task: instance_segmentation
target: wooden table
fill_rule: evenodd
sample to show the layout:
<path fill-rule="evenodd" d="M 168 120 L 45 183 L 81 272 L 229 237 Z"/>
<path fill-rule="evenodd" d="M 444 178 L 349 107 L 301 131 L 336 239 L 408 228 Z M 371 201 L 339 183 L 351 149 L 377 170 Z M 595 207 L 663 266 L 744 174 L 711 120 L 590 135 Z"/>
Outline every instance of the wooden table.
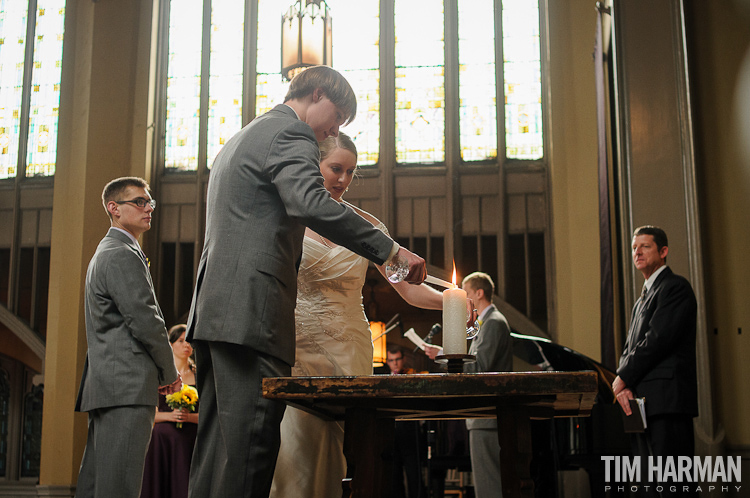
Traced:
<path fill-rule="evenodd" d="M 597 374 L 593 372 L 515 372 L 508 373 L 385 375 L 349 377 L 289 377 L 267 378 L 263 380 L 263 397 L 281 400 L 325 419 L 345 421 L 344 453 L 347 460 L 347 480 L 351 480 L 351 496 L 358 498 L 385 498 L 389 488 L 390 455 L 393 443 L 394 420 L 435 420 L 498 417 L 498 436 L 501 450 L 501 465 L 503 496 L 533 498 L 533 482 L 530 476 L 531 444 L 529 419 L 589 416 L 597 391 Z"/>

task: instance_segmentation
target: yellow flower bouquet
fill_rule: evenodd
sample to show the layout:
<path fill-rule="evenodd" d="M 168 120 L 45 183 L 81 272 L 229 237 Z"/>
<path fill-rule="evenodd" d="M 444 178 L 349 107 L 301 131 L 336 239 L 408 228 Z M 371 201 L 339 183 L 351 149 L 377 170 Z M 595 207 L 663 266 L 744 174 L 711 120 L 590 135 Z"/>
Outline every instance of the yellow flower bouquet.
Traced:
<path fill-rule="evenodd" d="M 183 384 L 181 390 L 172 394 L 166 395 L 166 400 L 169 407 L 175 410 L 185 409 L 194 412 L 199 398 L 196 388 L 186 384 Z M 182 422 L 176 422 L 176 428 L 182 428 Z"/>

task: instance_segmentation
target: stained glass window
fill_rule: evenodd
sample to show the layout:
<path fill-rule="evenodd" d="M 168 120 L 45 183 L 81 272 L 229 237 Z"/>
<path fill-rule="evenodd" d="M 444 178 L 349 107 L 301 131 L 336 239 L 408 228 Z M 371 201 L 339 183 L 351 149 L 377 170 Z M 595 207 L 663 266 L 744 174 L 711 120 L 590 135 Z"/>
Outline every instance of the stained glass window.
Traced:
<path fill-rule="evenodd" d="M 514 159 L 540 159 L 543 155 L 543 149 L 541 93 L 541 74 L 538 2 L 525 0 L 503 0 L 502 3 L 505 107 L 506 157 Z"/>
<path fill-rule="evenodd" d="M 358 152 L 358 166 L 374 165 L 378 161 L 380 130 L 380 95 L 379 91 L 380 77 L 379 65 L 380 61 L 380 33 L 379 4 L 378 0 L 357 1 L 345 0 L 331 0 L 327 3 L 331 6 L 334 21 L 333 50 L 333 67 L 340 71 L 350 83 L 357 97 L 357 115 L 354 121 L 342 130 L 354 139 Z"/>
<path fill-rule="evenodd" d="M 282 80 L 280 69 L 281 63 L 281 22 L 282 16 L 293 2 L 289 0 L 258 0 L 258 32 L 256 69 L 257 73 L 256 86 L 256 115 L 260 115 L 268 111 L 277 105 L 283 102 L 289 83 Z"/>
<path fill-rule="evenodd" d="M 459 34 L 458 39 L 459 61 L 459 121 L 461 158 L 465 161 L 479 161 L 497 158 L 497 122 L 495 60 L 495 37 L 493 0 L 458 0 L 458 22 Z"/>
<path fill-rule="evenodd" d="M 380 127 L 379 114 L 379 0 L 362 0 L 355 2 L 348 0 L 328 0 L 334 24 L 332 66 L 345 76 L 357 95 L 358 111 L 354 121 L 341 130 L 353 138 L 358 150 L 358 162 L 359 166 L 376 164 L 378 158 Z M 291 4 L 291 0 L 261 0 L 259 4 L 258 45 L 256 92 L 256 115 L 263 114 L 284 100 L 289 83 L 282 81 L 280 70 L 281 32 L 281 17 Z"/>
<path fill-rule="evenodd" d="M 22 431 L 21 474 L 21 478 L 38 477 L 40 472 L 42 422 L 44 389 L 43 385 L 37 385 L 32 387 L 30 392 L 26 393 L 24 397 L 24 403 Z"/>
<path fill-rule="evenodd" d="M 0 477 L 7 478 L 8 458 L 8 441 L 10 406 L 10 384 L 8 374 L 4 369 L 0 368 Z"/>
<path fill-rule="evenodd" d="M 16 177 L 20 163 L 26 176 L 54 176 L 56 159 L 62 60 L 62 49 L 64 30 L 65 0 L 38 0 L 36 11 L 28 13 L 28 3 L 16 0 L 0 0 L 0 179 Z M 31 74 L 31 82 L 24 88 L 24 72 L 30 62 L 26 60 L 28 47 L 27 42 L 33 42 Z M 28 128 L 21 122 L 23 102 L 29 103 Z M 34 40 L 26 40 L 29 14 L 34 25 Z M 26 143 L 26 157 L 19 158 L 20 143 Z"/>
<path fill-rule="evenodd" d="M 428 164 L 445 162 L 445 107 L 458 106 L 460 157 L 465 162 L 494 160 L 500 155 L 507 158 L 531 160 L 543 157 L 539 7 L 535 0 L 502 0 L 502 26 L 495 25 L 494 0 L 458 0 L 452 5 L 458 16 L 458 37 L 447 42 L 458 49 L 458 67 L 445 68 L 444 0 L 393 0 L 393 35 L 381 40 L 380 0 L 327 0 L 333 19 L 333 67 L 345 74 L 358 96 L 358 116 L 344 131 L 351 135 L 359 148 L 359 165 L 372 165 L 379 162 L 382 108 L 395 108 L 395 122 L 384 125 L 395 138 L 396 151 L 388 151 L 401 164 Z M 200 103 L 200 39 L 203 4 L 213 0 L 183 0 L 171 15 L 167 117 L 167 167 L 191 170 L 197 168 Z M 224 142 L 241 126 L 242 72 L 243 51 L 241 47 L 244 13 L 243 0 L 231 0 L 231 5 L 213 2 L 209 92 L 207 146 L 209 164 Z M 261 115 L 283 101 L 288 85 L 280 76 L 281 16 L 292 6 L 293 0 L 258 0 L 256 71 L 255 115 Z M 458 71 L 458 102 L 445 101 L 446 72 Z M 502 36 L 504 82 L 496 81 L 500 32 Z M 395 67 L 395 80 L 381 81 L 381 63 Z M 381 101 L 383 88 L 396 92 L 394 102 Z M 498 151 L 498 133 L 505 133 L 505 151 Z M 390 61 L 383 61 L 383 46 L 395 55 Z M 503 107 L 498 110 L 497 93 L 504 95 Z"/>
<path fill-rule="evenodd" d="M 203 4 L 203 0 L 172 0 L 170 6 L 168 70 L 167 83 L 165 154 L 165 167 L 180 170 L 196 170 L 198 163 L 201 70 Z"/>
<path fill-rule="evenodd" d="M 18 160 L 19 134 L 23 88 L 23 81 L 27 23 L 27 2 L 21 2 L 17 0 L 0 0 L 0 179 L 15 177 Z"/>
<path fill-rule="evenodd" d="M 444 161 L 445 147 L 444 29 L 443 0 L 424 0 L 418 3 L 411 0 L 400 0 L 395 3 L 394 21 L 395 27 L 395 97 L 396 121 L 395 125 L 396 147 L 396 158 L 399 163 L 428 163 Z"/>
<path fill-rule="evenodd" d="M 222 0 L 220 9 L 216 8 L 212 9 L 211 45 L 209 91 L 207 164 L 210 166 L 221 148 L 228 139 L 242 128 L 242 86 L 243 62 L 244 0 Z"/>
<path fill-rule="evenodd" d="M 65 6 L 65 0 L 38 0 L 37 5 L 34 47 L 34 65 L 32 71 L 31 94 L 29 122 L 26 176 L 54 176 L 56 158 L 62 60 Z"/>

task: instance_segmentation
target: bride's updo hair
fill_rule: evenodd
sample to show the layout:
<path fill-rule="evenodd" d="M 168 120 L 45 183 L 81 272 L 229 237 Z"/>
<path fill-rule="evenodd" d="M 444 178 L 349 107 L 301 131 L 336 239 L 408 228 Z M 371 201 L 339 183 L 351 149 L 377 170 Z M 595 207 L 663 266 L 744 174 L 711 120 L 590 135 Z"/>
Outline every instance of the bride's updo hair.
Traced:
<path fill-rule="evenodd" d="M 320 160 L 321 162 L 327 158 L 332 152 L 339 148 L 347 150 L 353 153 L 356 159 L 358 153 L 356 146 L 350 137 L 343 132 L 339 132 L 338 137 L 331 136 L 320 142 L 319 143 L 320 153 L 321 155 Z"/>

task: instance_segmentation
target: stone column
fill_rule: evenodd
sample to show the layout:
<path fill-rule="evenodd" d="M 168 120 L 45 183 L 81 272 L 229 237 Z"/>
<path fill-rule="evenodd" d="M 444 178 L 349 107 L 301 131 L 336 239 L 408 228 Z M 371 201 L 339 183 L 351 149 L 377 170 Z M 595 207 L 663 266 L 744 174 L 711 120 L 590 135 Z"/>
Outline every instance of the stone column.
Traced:
<path fill-rule="evenodd" d="M 57 162 L 54 188 L 47 341 L 44 373 L 45 382 L 40 483 L 37 490 L 39 496 L 73 496 L 87 433 L 87 414 L 73 412 L 87 347 L 86 343 L 83 299 L 87 266 L 99 241 L 106 233 L 110 223 L 101 203 L 101 190 L 110 179 L 128 175 L 141 176 L 149 180 L 150 165 L 146 158 L 149 143 L 147 139 L 151 68 L 150 59 L 153 19 L 153 0 L 68 0 L 66 8 Z"/>

